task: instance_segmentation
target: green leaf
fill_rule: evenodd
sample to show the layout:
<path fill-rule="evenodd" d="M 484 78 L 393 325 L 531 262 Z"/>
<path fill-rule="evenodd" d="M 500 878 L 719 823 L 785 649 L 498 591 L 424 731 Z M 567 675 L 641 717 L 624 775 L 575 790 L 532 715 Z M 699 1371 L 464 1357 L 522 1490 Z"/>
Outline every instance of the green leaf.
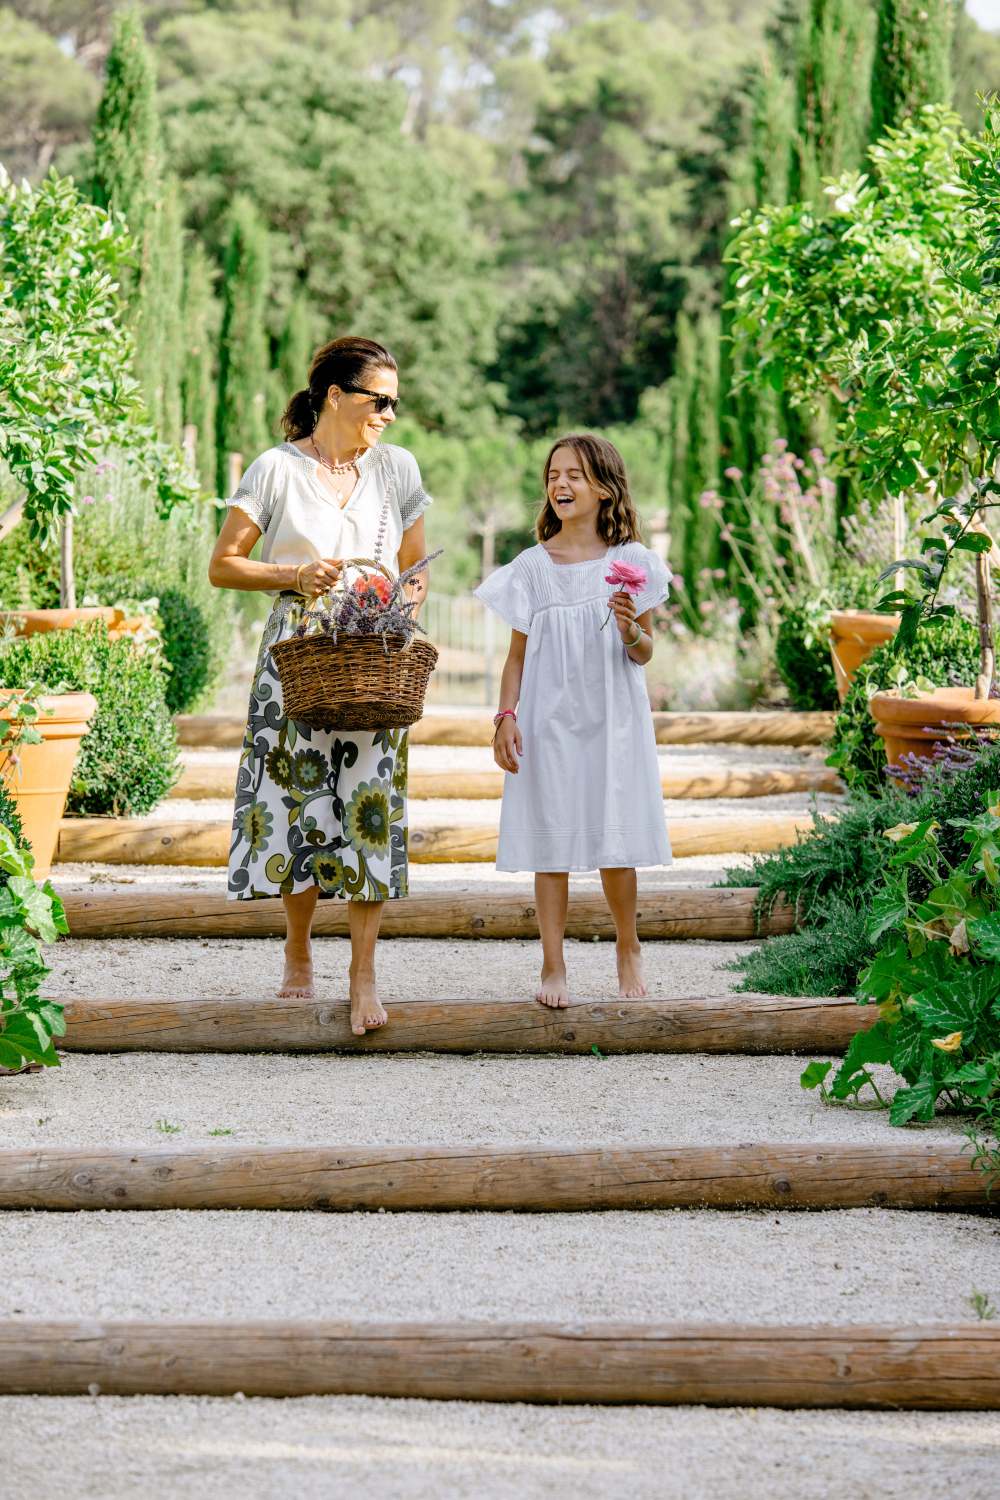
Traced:
<path fill-rule="evenodd" d="M 800 1086 L 804 1089 L 809 1090 L 814 1089 L 822 1085 L 833 1066 L 832 1062 L 812 1061 L 804 1070 L 800 1076 Z"/>
<path fill-rule="evenodd" d="M 880 893 L 873 901 L 867 930 L 870 940 L 874 943 L 888 930 L 901 924 L 907 916 L 907 902 L 896 890 L 890 889 Z"/>
<path fill-rule="evenodd" d="M 930 1040 L 919 1017 L 908 1011 L 892 1028 L 892 1046 L 889 1061 L 894 1069 L 909 1083 L 913 1083 L 920 1075 L 927 1064 L 930 1047 Z"/>
<path fill-rule="evenodd" d="M 932 1075 L 926 1073 L 912 1086 L 897 1092 L 892 1101 L 890 1108 L 890 1123 L 895 1126 L 901 1126 L 913 1120 L 925 1122 L 933 1119 L 936 1100 L 939 1089 L 939 1085 Z"/>
<path fill-rule="evenodd" d="M 970 532 L 958 537 L 953 544 L 955 550 L 960 550 L 980 554 L 990 551 L 992 546 L 991 538 L 981 533 Z"/>
<path fill-rule="evenodd" d="M 891 1028 L 883 1021 L 879 1021 L 869 1030 L 857 1032 L 852 1038 L 832 1086 L 833 1095 L 837 1098 L 845 1098 L 855 1091 L 857 1075 L 862 1072 L 868 1064 L 884 1064 L 890 1061 L 892 1046 Z"/>
<path fill-rule="evenodd" d="M 972 1039 L 980 1019 L 997 991 L 998 983 L 995 968 L 975 969 L 967 966 L 967 972 L 959 979 L 949 982 L 938 982 L 933 988 L 913 994 L 914 1010 L 933 1039 L 961 1030 L 967 1043 Z"/>
<path fill-rule="evenodd" d="M 994 912 L 987 916 L 968 922 L 967 929 L 970 939 L 981 956 L 987 959 L 1000 960 L 1000 912 Z"/>
<path fill-rule="evenodd" d="M 28 925 L 35 931 L 42 942 L 54 942 L 60 933 L 53 919 L 51 897 L 29 877 L 12 876 L 8 887 L 15 899 L 20 902 Z"/>

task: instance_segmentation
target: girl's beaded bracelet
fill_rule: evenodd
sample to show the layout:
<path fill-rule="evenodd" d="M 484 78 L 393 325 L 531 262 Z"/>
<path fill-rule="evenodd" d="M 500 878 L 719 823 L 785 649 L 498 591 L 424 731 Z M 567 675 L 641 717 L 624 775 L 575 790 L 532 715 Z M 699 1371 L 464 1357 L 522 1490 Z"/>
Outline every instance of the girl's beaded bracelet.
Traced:
<path fill-rule="evenodd" d="M 500 725 L 506 717 L 511 717 L 516 724 L 516 711 L 509 709 L 499 711 L 494 717 L 494 733 L 493 740 L 495 741 Z"/>

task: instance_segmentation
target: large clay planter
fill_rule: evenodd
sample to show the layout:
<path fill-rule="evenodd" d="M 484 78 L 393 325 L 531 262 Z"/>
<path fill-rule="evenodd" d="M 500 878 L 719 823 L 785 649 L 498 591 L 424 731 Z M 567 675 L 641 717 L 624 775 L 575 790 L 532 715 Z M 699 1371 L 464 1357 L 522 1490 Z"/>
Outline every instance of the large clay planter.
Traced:
<path fill-rule="evenodd" d="M 35 862 L 34 875 L 41 880 L 49 874 L 74 765 L 81 740 L 97 708 L 95 697 L 85 691 L 42 697 L 38 701 L 42 711 L 35 723 L 43 738 L 42 743 L 23 745 L 18 749 L 18 766 L 6 766 L 2 778 L 17 805 L 25 835 L 31 844 Z M 9 720 L 16 717 L 16 704 L 0 711 L 0 717 Z"/>
<path fill-rule="evenodd" d="M 25 636 L 73 627 L 103 620 L 111 630 L 124 616 L 123 612 L 113 607 L 88 607 L 76 609 L 40 609 L 3 611 L 3 622 L 12 624 L 16 634 Z"/>
<path fill-rule="evenodd" d="M 1000 699 L 975 699 L 972 687 L 952 687 L 923 692 L 914 697 L 903 697 L 889 693 L 875 694 L 869 701 L 870 710 L 876 722 L 877 732 L 883 739 L 889 764 L 898 765 L 904 754 L 930 755 L 936 744 L 945 743 L 952 737 L 962 738 L 962 726 L 1000 725 Z"/>
<path fill-rule="evenodd" d="M 844 702 L 858 667 L 870 656 L 875 649 L 893 638 L 899 627 L 900 615 L 851 610 L 832 612 L 831 617 L 831 654 L 840 702 Z"/>

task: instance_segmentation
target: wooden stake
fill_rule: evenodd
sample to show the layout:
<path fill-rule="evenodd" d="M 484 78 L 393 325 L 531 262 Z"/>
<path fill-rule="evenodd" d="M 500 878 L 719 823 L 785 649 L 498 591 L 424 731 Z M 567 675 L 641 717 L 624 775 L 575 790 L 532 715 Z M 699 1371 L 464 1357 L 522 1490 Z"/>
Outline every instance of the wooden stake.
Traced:
<path fill-rule="evenodd" d="M 165 1052 L 316 1052 L 389 1053 L 421 1051 L 452 1054 L 478 1053 L 589 1054 L 595 1046 L 603 1053 L 698 1053 L 831 1054 L 843 1052 L 854 1034 L 878 1020 L 878 1009 L 847 998 L 819 999 L 733 994 L 711 997 L 578 1003 L 558 1012 L 531 1001 L 404 1001 L 391 1003 L 391 1025 L 359 1036 L 351 1034 L 349 1006 L 307 1000 L 262 998 L 99 1000 L 73 998 L 66 1003 L 67 1034 L 58 1042 L 61 1050 L 105 1053 L 135 1050 Z"/>
<path fill-rule="evenodd" d="M 0 1210 L 121 1210 L 536 1211 L 543 1212 L 697 1208 L 847 1209 L 874 1206 L 902 1209 L 984 1209 L 990 1201 L 988 1175 L 973 1167 L 961 1143 L 945 1147 L 907 1142 L 873 1146 L 809 1145 L 664 1146 L 561 1148 L 336 1147 L 199 1146 L 94 1150 L 50 1147 L 0 1151 Z"/>
<path fill-rule="evenodd" d="M 466 1400 L 862 1409 L 993 1410 L 1000 1408 L 1000 1327 L 991 1324 L 754 1326 L 709 1324 L 365 1323 L 310 1321 L 107 1322 L 95 1319 L 57 1322 L 16 1318 L 0 1324 L 0 1394 L 85 1395 L 177 1394 L 287 1396 L 345 1394 Z"/>
<path fill-rule="evenodd" d="M 280 899 L 263 899 L 238 902 L 208 892 L 131 892 L 125 895 L 91 888 L 61 892 L 73 937 L 194 936 L 272 937 L 285 934 L 285 916 Z M 640 892 L 638 926 L 641 939 L 670 938 L 749 939 L 793 930 L 793 915 L 789 907 L 779 907 L 758 927 L 755 913 L 756 889 L 735 887 L 674 887 L 657 892 Z M 428 895 L 387 902 L 380 931 L 383 937 L 506 938 L 538 938 L 534 901 L 528 896 L 468 893 Z M 570 895 L 567 937 L 613 939 L 614 927 L 602 895 Z M 343 900 L 320 900 L 312 929 L 318 935 L 348 935 L 348 915 Z"/>

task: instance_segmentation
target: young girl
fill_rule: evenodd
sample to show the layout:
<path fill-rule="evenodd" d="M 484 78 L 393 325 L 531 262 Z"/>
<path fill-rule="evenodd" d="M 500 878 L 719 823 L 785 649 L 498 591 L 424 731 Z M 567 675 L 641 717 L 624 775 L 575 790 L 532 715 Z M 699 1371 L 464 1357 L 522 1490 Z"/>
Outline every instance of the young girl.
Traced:
<path fill-rule="evenodd" d="M 598 869 L 616 928 L 619 996 L 630 998 L 646 995 L 636 923 L 637 885 L 635 867 L 670 864 L 655 737 L 643 670 L 652 655 L 651 611 L 666 598 L 670 574 L 659 557 L 639 542 L 640 524 L 629 491 L 623 459 L 611 443 L 594 435 L 569 435 L 552 446 L 544 471 L 545 500 L 536 524 L 537 543 L 483 581 L 476 594 L 513 629 L 502 677 L 494 743 L 495 762 L 506 772 L 496 868 L 506 871 L 533 870 L 544 965 L 536 999 L 553 1008 L 569 1004 L 563 944 L 568 901 L 568 872 Z M 629 565 L 646 576 L 635 598 L 624 590 L 612 592 L 605 578 L 615 563 Z"/>

